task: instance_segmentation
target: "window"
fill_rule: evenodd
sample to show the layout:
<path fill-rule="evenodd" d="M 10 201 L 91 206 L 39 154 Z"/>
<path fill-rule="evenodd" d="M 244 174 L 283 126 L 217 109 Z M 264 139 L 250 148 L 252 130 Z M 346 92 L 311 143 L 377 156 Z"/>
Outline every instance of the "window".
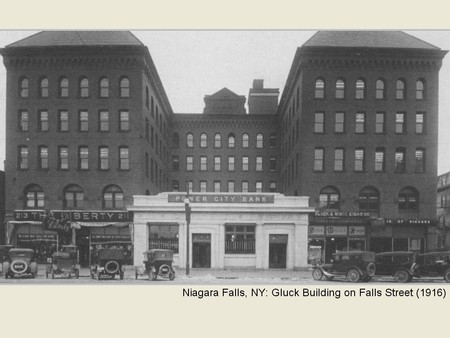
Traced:
<path fill-rule="evenodd" d="M 206 193 L 207 191 L 207 181 L 200 181 L 200 192 L 202 193 Z"/>
<path fill-rule="evenodd" d="M 233 181 L 228 181 L 227 184 L 227 191 L 231 193 L 234 193 L 235 191 L 235 182 Z"/>
<path fill-rule="evenodd" d="M 263 143 L 263 134 L 259 133 L 258 135 L 257 133 L 256 140 L 256 148 L 263 148 L 264 144 Z"/>
<path fill-rule="evenodd" d="M 269 187 L 269 192 L 276 192 L 277 190 L 277 186 L 276 182 L 270 182 Z"/>
<path fill-rule="evenodd" d="M 380 79 L 376 81 L 376 99 L 385 99 L 386 97 L 386 88 L 385 81 L 381 79 Z"/>
<path fill-rule="evenodd" d="M 366 95 L 366 90 L 365 81 L 362 79 L 358 79 L 356 82 L 356 89 L 355 98 L 358 99 L 365 99 Z"/>
<path fill-rule="evenodd" d="M 84 193 L 82 189 L 82 188 L 77 185 L 71 185 L 67 187 L 66 187 L 63 192 L 64 193 L 63 206 L 64 209 L 83 209 L 84 207 Z"/>
<path fill-rule="evenodd" d="M 64 132 L 68 131 L 69 129 L 69 118 L 68 111 L 64 110 L 65 111 L 59 111 L 58 119 L 58 123 L 59 131 Z"/>
<path fill-rule="evenodd" d="M 365 170 L 365 153 L 364 149 L 360 148 L 356 149 L 355 150 L 355 156 L 354 171 L 357 172 L 361 172 Z"/>
<path fill-rule="evenodd" d="M 204 133 L 203 132 L 200 136 L 200 147 L 202 148 L 206 148 L 207 146 L 207 135 Z"/>
<path fill-rule="evenodd" d="M 214 181 L 214 192 L 216 193 L 220 193 L 221 191 L 221 182 L 219 181 Z"/>
<path fill-rule="evenodd" d="M 365 133 L 366 128 L 365 123 L 366 119 L 365 118 L 365 113 L 363 112 L 357 112 L 355 116 L 355 133 Z"/>
<path fill-rule="evenodd" d="M 249 169 L 249 157 L 247 156 L 243 156 L 242 159 L 242 171 L 248 171 Z"/>
<path fill-rule="evenodd" d="M 241 192 L 246 193 L 250 192 L 249 191 L 249 182 L 247 181 L 242 181 L 241 184 Z"/>
<path fill-rule="evenodd" d="M 255 225 L 226 225 L 225 230 L 225 254 L 255 254 Z"/>
<path fill-rule="evenodd" d="M 87 78 L 86 77 L 82 77 L 79 81 L 79 95 L 81 98 L 85 98 L 89 97 L 89 82 Z"/>
<path fill-rule="evenodd" d="M 263 183 L 260 181 L 256 181 L 255 184 L 255 192 L 258 193 L 262 193 L 263 189 Z"/>
<path fill-rule="evenodd" d="M 406 125 L 405 127 L 406 122 L 405 117 L 405 113 L 396 113 L 395 128 L 395 133 L 398 134 L 404 134 L 406 131 Z"/>
<path fill-rule="evenodd" d="M 172 156 L 172 170 L 175 171 L 179 171 L 180 164 L 179 157 L 180 156 Z"/>
<path fill-rule="evenodd" d="M 48 111 L 39 111 L 39 122 L 38 120 L 39 131 L 41 131 L 45 132 L 49 130 L 49 118 Z"/>
<path fill-rule="evenodd" d="M 214 171 L 221 171 L 221 156 L 215 156 L 214 159 Z"/>
<path fill-rule="evenodd" d="M 242 148 L 248 148 L 249 146 L 249 135 L 246 133 L 245 132 L 242 136 Z"/>
<path fill-rule="evenodd" d="M 149 249 L 170 249 L 175 253 L 179 253 L 179 232 L 178 225 L 156 224 L 149 224 Z"/>
<path fill-rule="evenodd" d="M 59 84 L 59 97 L 66 98 L 69 96 L 69 80 L 65 77 L 64 77 L 60 79 Z"/>
<path fill-rule="evenodd" d="M 99 96 L 103 98 L 105 98 L 109 97 L 109 82 L 108 78 L 104 77 L 105 78 L 101 78 L 99 82 Z"/>
<path fill-rule="evenodd" d="M 385 133 L 385 113 L 383 112 L 377 112 L 375 118 L 376 119 L 375 124 L 375 133 L 381 134 Z"/>
<path fill-rule="evenodd" d="M 221 135 L 220 133 L 216 133 L 214 137 L 214 147 L 217 148 L 221 148 Z"/>
<path fill-rule="evenodd" d="M 235 138 L 234 134 L 229 134 L 228 139 L 228 148 L 235 148 Z"/>
<path fill-rule="evenodd" d="M 172 192 L 179 192 L 179 181 L 177 180 L 173 180 L 172 183 Z"/>
<path fill-rule="evenodd" d="M 336 188 L 329 186 L 324 188 L 320 191 L 319 200 L 319 207 L 322 209 L 328 209 L 339 210 L 340 208 L 340 194 L 339 192 Z"/>
<path fill-rule="evenodd" d="M 345 97 L 345 84 L 344 80 L 340 79 L 339 78 L 336 82 L 335 89 L 335 98 L 338 99 L 344 99 Z"/>
<path fill-rule="evenodd" d="M 276 171 L 277 169 L 277 158 L 275 157 L 270 157 L 269 162 L 269 170 L 272 171 Z"/>
<path fill-rule="evenodd" d="M 406 99 L 406 83 L 404 80 L 400 79 L 396 81 L 396 99 L 398 100 L 402 100 Z"/>
<path fill-rule="evenodd" d="M 21 79 L 19 82 L 19 93 L 20 97 L 25 98 L 27 98 L 29 95 L 29 80 L 26 78 L 21 78 Z"/>
<path fill-rule="evenodd" d="M 88 131 L 89 127 L 89 120 L 88 111 L 79 111 L 79 131 Z"/>
<path fill-rule="evenodd" d="M 375 172 L 384 172 L 385 170 L 385 149 L 383 148 L 376 148 L 375 151 L 375 160 L 374 164 L 375 166 L 374 168 Z"/>
<path fill-rule="evenodd" d="M 129 148 L 125 146 L 121 146 L 120 148 L 119 146 L 119 170 L 128 170 L 130 169 L 129 162 L 130 161 L 129 156 Z"/>
<path fill-rule="evenodd" d="M 258 171 L 263 171 L 263 157 L 259 156 L 257 156 L 256 159 L 256 163 L 255 170 Z"/>
<path fill-rule="evenodd" d="M 192 192 L 193 190 L 193 181 L 186 181 L 186 186 L 187 192 Z"/>
<path fill-rule="evenodd" d="M 130 95 L 129 80 L 127 77 L 123 77 L 120 81 L 120 85 L 119 83 L 120 89 L 120 97 L 123 98 L 128 98 Z"/>
<path fill-rule="evenodd" d="M 175 132 L 172 135 L 172 145 L 174 148 L 178 148 L 179 146 L 180 141 L 179 138 L 179 134 Z"/>
<path fill-rule="evenodd" d="M 400 173 L 402 173 L 406 171 L 406 160 L 405 156 L 406 150 L 403 148 L 397 148 L 395 152 L 395 169 L 394 167 L 395 172 Z"/>
<path fill-rule="evenodd" d="M 416 83 L 416 99 L 419 100 L 424 100 L 426 97 L 425 85 L 425 81 L 421 79 L 419 79 Z"/>
<path fill-rule="evenodd" d="M 324 133 L 324 112 L 315 112 L 314 133 Z"/>
<path fill-rule="evenodd" d="M 28 169 L 29 165 L 29 158 L 28 147 L 26 146 L 19 146 L 18 149 L 18 167 L 20 170 L 24 170 Z"/>
<path fill-rule="evenodd" d="M 415 171 L 416 173 L 420 173 L 425 172 L 425 150 L 422 148 L 417 148 L 415 151 Z"/>
<path fill-rule="evenodd" d="M 233 156 L 228 156 L 228 171 L 234 171 L 235 169 L 235 157 Z"/>
<path fill-rule="evenodd" d="M 378 190 L 372 187 L 365 187 L 360 191 L 358 200 L 359 208 L 360 211 L 370 211 L 374 212 L 379 210 L 379 194 Z"/>
<path fill-rule="evenodd" d="M 193 148 L 193 141 L 194 143 L 193 135 L 192 133 L 188 133 L 186 136 L 186 144 L 188 148 Z"/>
<path fill-rule="evenodd" d="M 277 146 L 277 135 L 274 133 L 273 132 L 270 136 L 269 141 L 269 147 L 273 148 Z"/>
<path fill-rule="evenodd" d="M 200 159 L 200 171 L 207 171 L 207 157 L 205 156 L 201 156 Z"/>
<path fill-rule="evenodd" d="M 315 148 L 314 155 L 314 171 L 323 171 L 324 169 L 324 149 L 322 148 Z"/>
<path fill-rule="evenodd" d="M 19 131 L 25 132 L 29 131 L 29 115 L 28 111 L 24 110 L 20 110 L 22 111 L 19 111 Z"/>
<path fill-rule="evenodd" d="M 318 99 L 324 99 L 325 97 L 325 84 L 324 80 L 320 79 L 317 79 L 315 83 L 315 98 Z"/>
<path fill-rule="evenodd" d="M 342 148 L 336 148 L 334 152 L 334 171 L 339 172 L 345 171 L 344 170 L 344 149 Z"/>
<path fill-rule="evenodd" d="M 46 146 L 40 146 L 38 156 L 40 157 L 38 158 L 39 164 L 39 169 L 48 169 L 49 167 L 49 156 L 48 147 Z"/>
<path fill-rule="evenodd" d="M 124 205 L 123 200 L 123 193 L 121 188 L 115 185 L 110 185 L 105 188 L 103 192 L 103 208 L 106 209 L 122 209 Z"/>
<path fill-rule="evenodd" d="M 102 170 L 109 170 L 109 148 L 106 146 L 100 146 L 99 149 L 99 169 Z"/>
<path fill-rule="evenodd" d="M 88 147 L 84 146 L 80 146 L 79 149 L 78 164 L 78 168 L 81 170 L 88 170 L 89 168 L 89 154 Z"/>
<path fill-rule="evenodd" d="M 32 184 L 34 185 L 27 186 L 24 191 L 24 195 L 25 205 L 26 208 L 42 208 L 44 207 L 44 203 L 45 195 L 43 190 L 41 186 Z"/>
<path fill-rule="evenodd" d="M 43 98 L 47 98 L 49 95 L 49 88 L 48 79 L 44 77 L 45 78 L 41 78 L 39 82 L 39 97 Z"/>
<path fill-rule="evenodd" d="M 99 111 L 99 130 L 103 132 L 109 131 L 109 112 L 105 110 L 101 110 L 103 111 Z"/>
<path fill-rule="evenodd" d="M 418 209 L 419 201 L 419 195 L 416 189 L 415 189 L 411 187 L 406 187 L 408 188 L 404 188 L 399 192 L 399 196 L 398 207 L 400 211 L 413 211 Z"/>
<path fill-rule="evenodd" d="M 345 113 L 343 112 L 336 112 L 335 115 L 335 133 L 344 133 L 345 131 Z"/>
<path fill-rule="evenodd" d="M 186 156 L 186 171 L 193 171 L 193 156 Z"/>
<path fill-rule="evenodd" d="M 419 113 L 416 113 L 416 126 L 415 128 L 416 134 L 424 134 L 425 132 L 425 113 L 421 112 L 417 112 Z"/>
<path fill-rule="evenodd" d="M 120 126 L 119 125 L 120 131 L 129 131 L 130 129 L 129 111 L 121 111 L 119 112 L 119 116 L 120 122 L 119 120 Z"/>
<path fill-rule="evenodd" d="M 69 168 L 69 158 L 68 147 L 66 146 L 59 146 L 58 149 L 58 169 L 63 170 L 68 170 Z"/>

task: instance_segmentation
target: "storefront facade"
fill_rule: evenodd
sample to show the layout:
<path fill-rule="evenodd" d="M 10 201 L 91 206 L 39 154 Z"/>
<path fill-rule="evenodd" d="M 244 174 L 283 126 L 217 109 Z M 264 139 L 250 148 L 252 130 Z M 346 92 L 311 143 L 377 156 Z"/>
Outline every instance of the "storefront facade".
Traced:
<path fill-rule="evenodd" d="M 239 268 L 262 269 L 278 268 L 283 269 L 301 269 L 307 267 L 308 214 L 314 210 L 308 206 L 308 197 L 287 197 L 280 194 L 234 193 L 206 193 L 189 195 L 190 221 L 187 225 L 187 213 L 184 201 L 186 193 L 162 193 L 155 196 L 134 196 L 134 204 L 127 209 L 134 213 L 134 251 L 135 265 L 143 264 L 143 252 L 149 249 L 158 248 L 172 249 L 175 253 L 174 264 L 182 269 L 186 267 L 187 242 L 189 245 L 189 266 L 193 268 L 211 268 L 216 269 Z M 189 238 L 185 237 L 189 226 Z"/>

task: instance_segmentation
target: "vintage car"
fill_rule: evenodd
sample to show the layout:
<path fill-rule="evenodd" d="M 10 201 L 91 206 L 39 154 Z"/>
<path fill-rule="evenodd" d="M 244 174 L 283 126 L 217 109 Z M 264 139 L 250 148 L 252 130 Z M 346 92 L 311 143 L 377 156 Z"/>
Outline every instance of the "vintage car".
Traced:
<path fill-rule="evenodd" d="M 446 282 L 450 282 L 450 254 L 449 250 L 444 252 L 431 252 L 417 255 L 416 264 L 414 271 L 414 277 L 443 277 Z"/>
<path fill-rule="evenodd" d="M 70 278 L 73 276 L 79 278 L 80 265 L 78 263 L 78 253 L 77 246 L 71 245 L 65 245 L 61 247 L 60 251 L 54 252 L 52 256 L 49 260 L 46 271 L 46 276 L 48 279 L 50 275 L 53 280 L 57 276 L 61 276 Z"/>
<path fill-rule="evenodd" d="M 37 263 L 35 259 L 35 253 L 33 249 L 21 248 L 12 248 L 8 250 L 7 259 L 3 262 L 2 266 L 2 270 L 4 274 L 6 279 L 14 277 L 18 277 L 27 276 L 33 278 L 37 277 L 38 268 Z"/>
<path fill-rule="evenodd" d="M 2 273 L 3 269 L 3 262 L 6 262 L 9 258 L 8 254 L 9 250 L 14 246 L 11 245 L 0 245 L 0 273 Z"/>
<path fill-rule="evenodd" d="M 333 254 L 333 258 L 331 264 L 326 264 L 318 265 L 313 268 L 312 275 L 315 280 L 321 280 L 324 276 L 327 280 L 331 280 L 335 277 L 347 277 L 349 281 L 354 282 L 363 281 L 368 282 L 375 274 L 376 269 L 375 258 L 375 253 L 367 251 L 350 251 L 348 252 L 337 252 Z"/>
<path fill-rule="evenodd" d="M 140 276 L 148 274 L 148 278 L 151 280 L 156 280 L 158 276 L 169 279 L 170 280 L 174 280 L 175 276 L 175 272 L 172 266 L 173 260 L 173 256 L 174 252 L 172 250 L 158 249 L 152 249 L 144 252 L 144 267 L 137 267 L 135 273 L 136 280 Z"/>
<path fill-rule="evenodd" d="M 98 250 L 97 254 L 94 260 L 94 265 L 91 266 L 90 271 L 91 278 L 101 279 L 103 277 L 108 277 L 114 279 L 116 275 L 119 275 L 121 280 L 125 277 L 124 276 L 123 266 L 127 257 L 123 249 L 109 248 L 103 248 Z"/>
<path fill-rule="evenodd" d="M 375 255 L 376 261 L 376 275 L 387 276 L 393 276 L 395 281 L 403 283 L 410 282 L 414 275 L 414 269 L 415 269 L 417 253 L 416 252 L 402 251 L 395 251 L 393 252 L 388 252 L 378 253 Z"/>

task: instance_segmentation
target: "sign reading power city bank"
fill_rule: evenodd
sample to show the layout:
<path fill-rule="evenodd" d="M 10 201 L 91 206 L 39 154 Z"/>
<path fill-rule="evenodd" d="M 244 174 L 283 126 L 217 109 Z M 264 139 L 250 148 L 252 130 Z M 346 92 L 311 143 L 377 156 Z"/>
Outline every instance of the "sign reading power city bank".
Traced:
<path fill-rule="evenodd" d="M 203 194 L 191 194 L 187 196 L 184 194 L 168 194 L 168 202 L 184 202 L 185 197 L 188 197 L 191 203 L 274 203 L 274 195 L 253 194 L 249 195 L 243 194 Z"/>

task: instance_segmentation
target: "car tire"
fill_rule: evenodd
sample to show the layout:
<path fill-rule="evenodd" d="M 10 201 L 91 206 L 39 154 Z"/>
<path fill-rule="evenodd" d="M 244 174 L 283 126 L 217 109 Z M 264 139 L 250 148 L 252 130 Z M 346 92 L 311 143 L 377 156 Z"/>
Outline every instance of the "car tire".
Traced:
<path fill-rule="evenodd" d="M 366 268 L 365 272 L 366 270 L 366 275 L 371 278 L 372 277 L 375 275 L 376 271 L 376 267 L 375 263 L 371 262 L 367 264 Z"/>
<path fill-rule="evenodd" d="M 321 269 L 319 268 L 314 268 L 312 272 L 312 276 L 314 280 L 321 280 L 323 276 L 323 273 Z"/>
<path fill-rule="evenodd" d="M 351 282 L 356 283 L 360 281 L 361 277 L 361 275 L 357 268 L 350 268 L 347 273 L 347 277 Z"/>
<path fill-rule="evenodd" d="M 118 272 L 120 268 L 120 266 L 118 262 L 113 260 L 106 262 L 105 267 L 105 271 L 110 274 L 114 274 Z"/>
<path fill-rule="evenodd" d="M 444 273 L 444 278 L 447 283 L 450 283 L 450 269 L 447 269 Z"/>
<path fill-rule="evenodd" d="M 406 270 L 404 269 L 400 269 L 394 272 L 394 280 L 397 282 L 402 283 L 406 283 L 410 281 L 411 280 L 410 276 L 411 277 L 410 273 Z"/>
<path fill-rule="evenodd" d="M 169 276 L 169 280 L 171 280 L 171 281 L 175 279 L 175 273 L 174 272 L 170 272 L 168 278 Z"/>

